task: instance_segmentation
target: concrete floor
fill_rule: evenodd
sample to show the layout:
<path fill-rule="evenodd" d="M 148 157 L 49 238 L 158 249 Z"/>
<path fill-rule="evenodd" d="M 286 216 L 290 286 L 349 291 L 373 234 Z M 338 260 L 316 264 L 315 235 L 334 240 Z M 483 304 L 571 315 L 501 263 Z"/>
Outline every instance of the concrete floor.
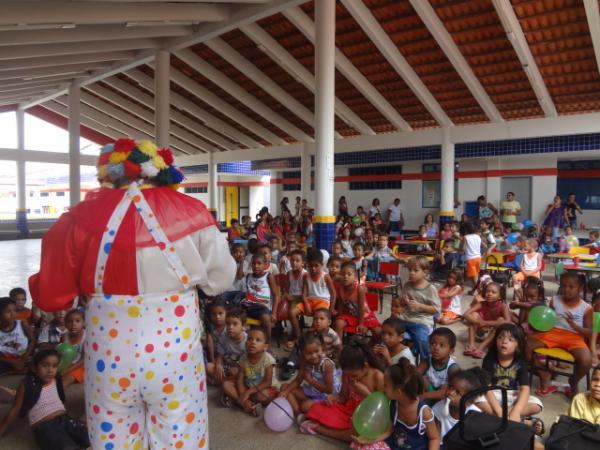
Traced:
<path fill-rule="evenodd" d="M 219 406 L 219 391 L 215 388 L 209 388 L 209 415 L 211 450 L 228 450 L 234 448 L 238 450 L 248 450 L 269 448 L 273 449 L 300 450 L 347 448 L 345 444 L 301 434 L 293 428 L 284 433 L 273 433 L 266 428 L 262 420 L 251 417 L 236 409 L 227 409 Z M 3 256 L 0 266 L 0 295 L 4 295 L 8 288 L 21 285 L 26 276 L 37 269 L 39 254 L 39 241 L 10 241 L 13 243 L 0 242 L 0 252 Z M 26 421 L 20 420 L 0 441 L 0 449 L 27 450 L 36 448 Z M 540 416 L 545 423 L 547 431 L 558 415 L 565 413 L 568 407 L 567 397 L 561 393 L 555 393 L 543 399 L 544 409 Z M 466 341 L 466 329 L 461 323 L 451 326 L 457 335 L 458 341 L 455 356 L 461 366 L 468 368 L 482 363 L 478 360 L 461 355 Z M 67 409 L 76 417 L 82 416 L 84 411 L 83 398 L 83 390 L 81 386 L 71 386 L 67 392 Z M 546 286 L 548 295 L 552 295 L 556 290 L 553 276 L 546 275 Z M 15 387 L 20 380 L 16 377 L 0 378 L 0 384 Z M 384 311 L 380 318 L 389 317 L 389 298 L 386 296 Z M 469 305 L 471 297 L 466 295 L 463 299 L 463 310 Z M 4 415 L 9 405 L 0 405 L 0 416 Z M 546 269 L 547 274 L 553 273 L 553 267 Z M 22 260 L 16 268 L 13 262 Z M 275 349 L 275 354 L 283 354 L 279 349 Z M 534 388 L 537 387 L 537 378 L 534 378 Z M 561 383 L 567 379 L 558 378 Z"/>

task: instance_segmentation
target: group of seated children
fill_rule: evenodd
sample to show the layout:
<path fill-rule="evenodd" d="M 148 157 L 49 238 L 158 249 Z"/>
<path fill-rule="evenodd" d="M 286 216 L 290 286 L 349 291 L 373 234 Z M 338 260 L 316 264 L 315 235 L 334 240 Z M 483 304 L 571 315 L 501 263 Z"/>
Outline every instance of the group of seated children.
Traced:
<path fill-rule="evenodd" d="M 13 404 L 0 422 L 0 438 L 7 432 L 18 417 L 27 417 L 37 444 L 43 450 L 50 450 L 70 448 L 85 448 L 90 446 L 85 423 L 68 416 L 65 404 L 65 388 L 74 383 L 84 383 L 83 348 L 85 338 L 84 315 L 80 309 L 56 312 L 49 322 L 47 316 L 25 307 L 27 293 L 21 288 L 16 288 L 10 291 L 9 297 L 0 298 L 0 376 L 9 375 L 26 375 L 15 390 L 3 386 L 0 390 L 0 401 Z M 71 363 L 59 371 L 61 353 L 55 348 L 62 343 L 69 343 L 75 353 Z"/>

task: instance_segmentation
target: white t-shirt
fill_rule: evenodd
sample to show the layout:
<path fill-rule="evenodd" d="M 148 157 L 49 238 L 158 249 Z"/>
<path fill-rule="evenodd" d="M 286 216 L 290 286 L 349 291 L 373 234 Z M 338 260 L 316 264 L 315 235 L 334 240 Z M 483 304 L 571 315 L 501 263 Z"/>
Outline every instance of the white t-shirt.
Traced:
<path fill-rule="evenodd" d="M 397 354 L 391 357 L 391 365 L 393 365 L 397 364 L 402 357 L 407 358 L 410 362 L 412 365 L 416 365 L 416 361 L 414 356 L 410 349 L 410 348 L 407 347 Z"/>
<path fill-rule="evenodd" d="M 389 221 L 392 222 L 398 222 L 401 220 L 401 216 L 402 212 L 400 205 L 396 206 L 395 204 L 391 204 L 388 208 L 389 214 Z"/>
<path fill-rule="evenodd" d="M 375 206 L 372 206 L 369 210 L 369 217 L 373 218 L 375 214 L 380 213 L 380 211 L 379 207 Z"/>
<path fill-rule="evenodd" d="M 481 257 L 481 239 L 479 235 L 475 234 L 469 234 L 464 236 L 465 243 L 464 252 L 466 261 L 467 260 L 473 259 Z"/>
<path fill-rule="evenodd" d="M 441 439 L 460 421 L 458 419 L 454 419 L 450 414 L 449 410 L 450 400 L 446 398 L 437 402 L 432 408 L 436 420 L 440 423 Z M 479 408 L 473 404 L 471 404 L 466 408 L 465 412 L 473 411 L 482 412 Z"/>

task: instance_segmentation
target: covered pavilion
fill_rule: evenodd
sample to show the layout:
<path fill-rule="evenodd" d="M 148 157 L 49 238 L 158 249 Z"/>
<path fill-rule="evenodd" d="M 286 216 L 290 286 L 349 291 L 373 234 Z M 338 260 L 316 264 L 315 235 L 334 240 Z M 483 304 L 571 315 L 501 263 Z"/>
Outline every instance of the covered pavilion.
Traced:
<path fill-rule="evenodd" d="M 0 109 L 17 113 L 18 149 L 0 149 L 0 159 L 17 161 L 18 227 L 27 235 L 25 168 L 27 162 L 70 163 L 70 204 L 80 201 L 80 165 L 94 165 L 94 157 L 79 154 L 80 135 L 101 144 L 123 136 L 152 139 L 173 149 L 181 167 L 199 167 L 207 174 L 208 207 L 218 210 L 218 164 L 251 161 L 253 169 L 300 168 L 300 177 L 284 181 L 299 184 L 302 197 L 310 197 L 313 165 L 317 244 L 328 248 L 334 231 L 334 183 L 371 180 L 373 174 L 336 174 L 336 165 L 384 165 L 400 161 L 434 161 L 437 165 L 430 171 L 378 172 L 378 181 L 440 180 L 439 203 L 441 221 L 454 217 L 455 179 L 481 179 L 486 192 L 500 193 L 501 176 L 539 175 L 538 190 L 545 190 L 545 200 L 556 192 L 557 162 L 537 168 L 534 160 L 548 153 L 560 153 L 564 160 L 600 155 L 600 17 L 598 0 L 243 0 L 117 1 L 113 0 L 30 1 L 17 0 L 0 2 Z M 24 149 L 24 116 L 25 111 L 70 130 L 70 148 L 67 155 Z M 469 171 L 468 160 L 457 174 L 456 158 L 488 158 L 488 163 Z M 500 161 L 526 156 L 530 165 L 517 169 Z M 576 175 L 599 177 L 597 170 Z M 271 176 L 270 187 L 282 181 Z M 470 191 L 467 183 L 458 191 Z"/>

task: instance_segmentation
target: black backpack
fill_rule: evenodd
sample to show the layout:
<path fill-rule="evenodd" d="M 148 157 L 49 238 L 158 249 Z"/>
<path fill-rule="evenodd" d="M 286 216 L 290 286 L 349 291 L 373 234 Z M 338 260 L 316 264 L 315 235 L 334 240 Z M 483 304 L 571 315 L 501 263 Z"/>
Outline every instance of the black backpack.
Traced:
<path fill-rule="evenodd" d="M 584 420 L 578 419 L 565 415 L 561 415 L 558 421 L 552 426 L 550 434 L 545 445 L 545 450 L 588 450 L 600 448 L 600 425 L 593 424 Z"/>

